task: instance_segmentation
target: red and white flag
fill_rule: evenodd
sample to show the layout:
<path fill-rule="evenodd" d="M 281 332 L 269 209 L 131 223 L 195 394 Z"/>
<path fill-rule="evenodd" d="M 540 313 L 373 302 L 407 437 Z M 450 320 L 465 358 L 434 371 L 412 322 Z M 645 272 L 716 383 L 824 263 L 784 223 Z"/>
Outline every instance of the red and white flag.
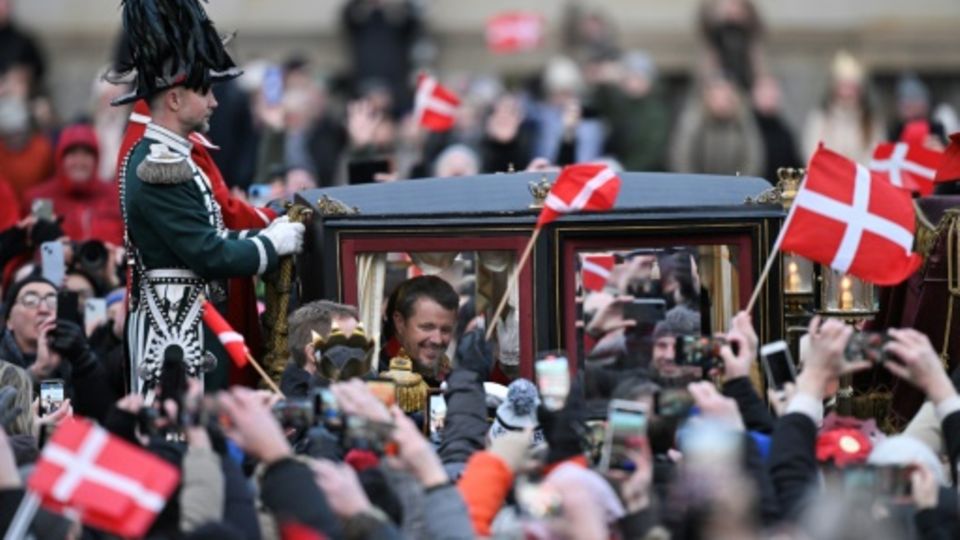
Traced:
<path fill-rule="evenodd" d="M 179 482 L 180 474 L 178 468 L 150 453 L 108 433 L 105 429 L 85 419 L 74 418 L 60 425 L 44 448 L 35 469 L 28 480 L 28 489 L 40 497 L 42 505 L 53 512 L 76 512 L 84 524 L 123 537 L 143 537 Z"/>
<path fill-rule="evenodd" d="M 458 108 L 460 104 L 460 100 L 458 96 L 438 82 L 435 77 L 420 73 L 416 89 L 414 114 L 418 124 L 431 131 L 441 132 L 450 130 L 454 125 Z"/>
<path fill-rule="evenodd" d="M 550 223 L 563 214 L 585 211 L 605 211 L 613 208 L 621 186 L 621 180 L 612 169 L 601 163 L 591 163 L 567 166 L 561 171 L 547 196 L 537 223 L 538 228 Z"/>
<path fill-rule="evenodd" d="M 233 329 L 216 309 L 211 302 L 205 301 L 203 308 L 203 321 L 218 338 L 237 367 L 242 368 L 246 366 L 248 362 L 247 358 L 249 351 L 242 335 L 234 331 Z"/>
<path fill-rule="evenodd" d="M 912 251 L 916 220 L 911 194 L 874 175 L 865 167 L 821 146 L 809 161 L 806 178 L 798 192 L 783 232 L 781 250 L 799 255 L 875 284 L 888 285 L 900 283 L 918 269 L 923 259 Z"/>
<path fill-rule="evenodd" d="M 614 255 L 604 254 L 584 256 L 581 262 L 581 276 L 584 289 L 588 291 L 602 291 L 605 287 L 615 263 Z"/>
<path fill-rule="evenodd" d="M 936 174 L 944 160 L 944 153 L 918 145 L 904 142 L 882 143 L 876 146 L 869 168 L 872 172 L 887 180 L 894 186 L 913 192 L 918 192 L 924 196 L 933 193 Z"/>
<path fill-rule="evenodd" d="M 532 50 L 538 48 L 543 41 L 545 27 L 544 18 L 536 13 L 512 11 L 499 14 L 489 19 L 486 28 L 486 40 L 488 48 L 491 52 L 498 54 L 508 54 Z"/>

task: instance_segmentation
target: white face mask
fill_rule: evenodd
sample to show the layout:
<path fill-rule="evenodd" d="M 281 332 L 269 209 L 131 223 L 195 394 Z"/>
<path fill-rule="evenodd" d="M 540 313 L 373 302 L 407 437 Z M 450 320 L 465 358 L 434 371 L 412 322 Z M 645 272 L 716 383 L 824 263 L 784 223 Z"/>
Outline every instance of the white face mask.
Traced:
<path fill-rule="evenodd" d="M 30 118 L 27 104 L 24 100 L 10 96 L 0 98 L 0 134 L 5 135 L 13 135 L 22 134 L 28 131 Z"/>

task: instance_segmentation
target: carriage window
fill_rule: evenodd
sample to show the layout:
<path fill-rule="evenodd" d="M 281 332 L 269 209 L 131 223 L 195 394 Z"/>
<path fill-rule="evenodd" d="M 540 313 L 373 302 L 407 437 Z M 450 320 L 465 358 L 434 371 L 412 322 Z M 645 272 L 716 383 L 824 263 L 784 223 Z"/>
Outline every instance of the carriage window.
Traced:
<path fill-rule="evenodd" d="M 644 368 L 656 371 L 700 371 L 705 365 L 700 361 L 711 343 L 696 338 L 721 331 L 739 308 L 740 280 L 737 265 L 739 248 L 731 245 L 701 245 L 615 250 L 578 251 L 577 285 L 580 319 L 577 332 L 588 372 L 592 366 L 620 370 Z"/>
<path fill-rule="evenodd" d="M 459 295 L 460 303 L 452 338 L 446 350 L 447 358 L 453 358 L 459 338 L 466 332 L 479 326 L 483 327 L 485 318 L 491 317 L 506 288 L 509 277 L 515 270 L 516 258 L 514 251 L 480 250 L 476 251 L 400 252 L 370 252 L 357 254 L 357 295 L 361 318 L 366 328 L 372 328 L 378 334 L 386 330 L 382 322 L 390 296 L 404 280 L 422 275 L 435 275 L 447 281 Z M 519 291 L 515 286 L 494 340 L 494 355 L 499 361 L 499 372 L 511 379 L 518 376 L 520 368 L 520 344 Z M 387 354 L 389 335 L 380 340 L 382 347 L 381 360 Z"/>

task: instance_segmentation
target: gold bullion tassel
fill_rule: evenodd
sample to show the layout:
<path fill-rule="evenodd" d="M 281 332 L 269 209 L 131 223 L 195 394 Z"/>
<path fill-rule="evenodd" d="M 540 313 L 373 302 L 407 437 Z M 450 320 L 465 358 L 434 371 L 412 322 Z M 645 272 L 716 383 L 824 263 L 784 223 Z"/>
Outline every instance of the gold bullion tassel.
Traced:
<path fill-rule="evenodd" d="M 426 409 L 429 392 L 429 387 L 420 374 L 414 372 L 412 360 L 402 348 L 396 357 L 391 358 L 388 371 L 379 373 L 382 378 L 393 380 L 396 387 L 396 397 L 398 406 L 406 413 L 421 411 Z"/>

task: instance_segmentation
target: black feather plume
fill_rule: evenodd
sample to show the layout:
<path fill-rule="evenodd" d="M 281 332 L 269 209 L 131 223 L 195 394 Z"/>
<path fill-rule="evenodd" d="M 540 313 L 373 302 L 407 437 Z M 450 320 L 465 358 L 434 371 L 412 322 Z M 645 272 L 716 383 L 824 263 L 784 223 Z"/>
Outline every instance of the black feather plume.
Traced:
<path fill-rule="evenodd" d="M 122 19 L 130 49 L 127 61 L 116 65 L 117 74 L 107 80 L 120 80 L 133 78 L 137 88 L 131 94 L 115 100 L 114 104 L 120 104 L 151 96 L 157 92 L 175 85 L 182 85 L 191 89 L 205 91 L 215 82 L 239 76 L 240 71 L 224 47 L 224 39 L 220 36 L 198 0 L 121 0 Z"/>

